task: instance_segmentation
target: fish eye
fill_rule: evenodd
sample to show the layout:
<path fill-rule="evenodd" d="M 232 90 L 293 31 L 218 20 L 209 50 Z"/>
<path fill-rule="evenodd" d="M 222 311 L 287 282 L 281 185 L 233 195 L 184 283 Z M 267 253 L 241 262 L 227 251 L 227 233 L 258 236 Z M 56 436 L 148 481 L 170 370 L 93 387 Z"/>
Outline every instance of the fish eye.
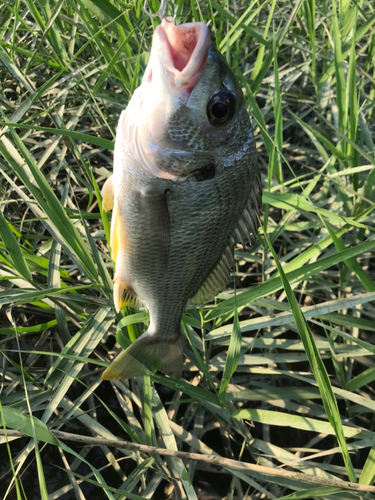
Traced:
<path fill-rule="evenodd" d="M 207 105 L 207 116 L 210 123 L 216 127 L 221 127 L 227 125 L 232 119 L 235 113 L 236 105 L 236 99 L 233 93 L 228 90 L 224 88 L 216 91 L 212 94 L 209 101 Z"/>

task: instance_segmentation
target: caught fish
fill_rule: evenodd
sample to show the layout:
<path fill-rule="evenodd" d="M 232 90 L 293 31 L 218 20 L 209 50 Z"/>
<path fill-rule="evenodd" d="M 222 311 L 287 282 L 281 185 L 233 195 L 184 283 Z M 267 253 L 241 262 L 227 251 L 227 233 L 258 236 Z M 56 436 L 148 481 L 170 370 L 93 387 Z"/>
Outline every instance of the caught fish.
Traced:
<path fill-rule="evenodd" d="M 236 243 L 249 241 L 249 233 L 256 234 L 261 201 L 261 187 L 254 140 L 240 85 L 230 68 L 211 42 L 208 27 L 200 22 L 175 26 L 172 18 L 164 18 L 155 31 L 149 61 L 141 84 L 120 116 L 115 143 L 113 175 L 106 181 L 102 191 L 104 211 L 113 209 L 111 227 L 111 248 L 116 267 L 114 279 L 114 302 L 117 312 L 125 305 L 146 304 L 150 314 L 150 322 L 147 330 L 113 361 L 102 375 L 102 379 L 126 379 L 158 369 L 173 376 L 181 376 L 183 362 L 181 326 L 182 313 L 191 298 L 199 305 L 208 302 L 229 283 L 233 249 Z"/>

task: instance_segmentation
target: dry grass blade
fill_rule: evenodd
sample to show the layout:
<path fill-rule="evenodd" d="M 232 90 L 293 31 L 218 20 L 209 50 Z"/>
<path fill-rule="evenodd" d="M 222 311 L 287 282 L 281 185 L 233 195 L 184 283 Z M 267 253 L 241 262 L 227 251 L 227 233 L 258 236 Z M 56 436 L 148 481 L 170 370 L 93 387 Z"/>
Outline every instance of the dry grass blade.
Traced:
<path fill-rule="evenodd" d="M 205 462 L 223 467 L 227 467 L 255 473 L 259 475 L 264 476 L 269 480 L 277 480 L 278 477 L 286 478 L 304 483 L 322 485 L 326 487 L 337 488 L 342 491 L 347 490 L 355 492 L 370 493 L 375 493 L 375 486 L 371 486 L 355 483 L 326 479 L 299 473 L 270 468 L 262 466 L 224 458 L 215 455 L 209 456 L 194 453 L 178 451 L 122 441 L 121 440 L 115 441 L 77 435 L 60 431 L 50 431 L 58 439 L 72 441 L 84 444 L 122 448 L 154 455 L 158 455 L 178 458 L 188 460 L 195 460 Z M 21 431 L 8 430 L 7 432 L 9 437 L 16 436 L 25 436 L 26 434 Z"/>

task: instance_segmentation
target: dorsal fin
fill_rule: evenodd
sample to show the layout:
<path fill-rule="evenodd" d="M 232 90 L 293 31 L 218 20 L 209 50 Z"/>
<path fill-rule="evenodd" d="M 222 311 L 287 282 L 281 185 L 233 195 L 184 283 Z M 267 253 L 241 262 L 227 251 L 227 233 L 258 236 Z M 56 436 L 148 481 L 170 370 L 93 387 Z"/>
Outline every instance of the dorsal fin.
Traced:
<path fill-rule="evenodd" d="M 212 300 L 216 296 L 218 292 L 225 288 L 230 280 L 230 272 L 232 265 L 233 257 L 232 259 L 233 248 L 228 244 L 222 257 L 193 298 L 192 301 L 195 306 L 200 306 Z"/>
<path fill-rule="evenodd" d="M 250 237 L 250 233 L 256 236 L 259 225 L 259 219 L 261 204 L 261 197 L 262 193 L 260 176 L 256 175 L 254 179 L 254 185 L 245 208 L 233 232 L 227 247 L 219 261 L 198 291 L 192 299 L 193 304 L 197 305 L 201 305 L 210 301 L 221 291 L 227 286 L 231 278 L 230 273 L 233 263 L 233 250 L 236 244 L 240 241 L 244 246 L 248 241 L 251 245 Z"/>

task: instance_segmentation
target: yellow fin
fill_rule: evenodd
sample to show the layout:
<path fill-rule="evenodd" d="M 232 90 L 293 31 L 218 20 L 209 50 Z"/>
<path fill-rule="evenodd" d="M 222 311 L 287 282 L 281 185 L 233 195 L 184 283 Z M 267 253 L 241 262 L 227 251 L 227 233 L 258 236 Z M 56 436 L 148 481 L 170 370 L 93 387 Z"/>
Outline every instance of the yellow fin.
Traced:
<path fill-rule="evenodd" d="M 112 211 L 111 230 L 110 240 L 112 259 L 116 262 L 117 260 L 117 256 L 119 248 L 119 239 L 120 235 L 119 226 L 119 207 L 117 202 L 115 202 L 113 212 Z"/>
<path fill-rule="evenodd" d="M 114 203 L 114 193 L 113 176 L 110 176 L 106 181 L 103 186 L 101 193 L 102 193 L 102 202 L 103 210 L 106 211 L 112 210 Z"/>
<path fill-rule="evenodd" d="M 142 308 L 143 303 L 138 297 L 134 290 L 126 283 L 122 282 L 119 278 L 115 278 L 114 281 L 113 298 L 115 306 L 116 311 L 119 312 L 122 307 L 126 306 L 130 306 L 136 309 Z"/>

